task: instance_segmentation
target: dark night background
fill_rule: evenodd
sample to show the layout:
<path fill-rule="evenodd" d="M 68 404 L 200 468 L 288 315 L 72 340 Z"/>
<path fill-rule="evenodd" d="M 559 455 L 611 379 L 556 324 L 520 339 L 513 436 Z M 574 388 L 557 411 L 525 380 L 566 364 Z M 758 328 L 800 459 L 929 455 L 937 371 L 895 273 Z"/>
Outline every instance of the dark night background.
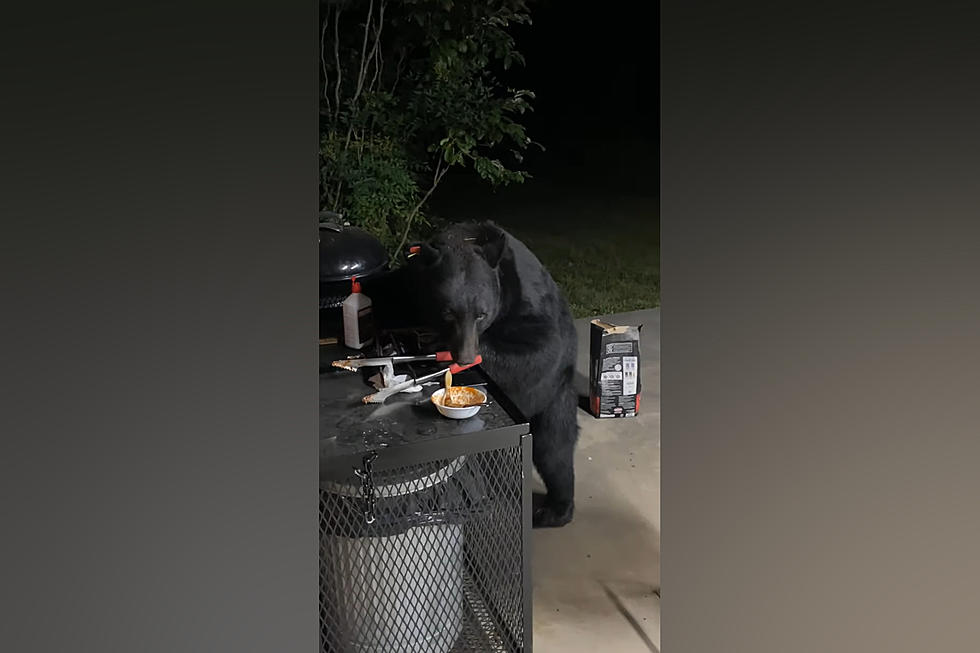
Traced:
<path fill-rule="evenodd" d="M 546 151 L 529 157 L 529 169 L 537 178 L 574 182 L 593 182 L 612 191 L 655 194 L 658 189 L 659 87 L 659 27 L 654 2 L 645 16 L 642 3 L 628 3 L 617 11 L 601 10 L 594 4 L 541 0 L 531 3 L 532 24 L 518 30 L 519 48 L 526 54 L 527 66 L 514 70 L 514 83 L 537 92 L 535 108 L 528 121 L 531 137 L 546 145 Z"/>
<path fill-rule="evenodd" d="M 532 24 L 513 29 L 519 51 L 525 55 L 526 66 L 515 66 L 501 76 L 509 85 L 535 91 L 534 111 L 524 117 L 531 138 L 545 146 L 544 152 L 532 147 L 525 157 L 526 168 L 535 179 L 565 186 L 584 185 L 613 192 L 655 195 L 659 192 L 659 23 L 656 3 L 627 3 L 613 11 L 580 1 L 532 0 L 529 5 Z"/>

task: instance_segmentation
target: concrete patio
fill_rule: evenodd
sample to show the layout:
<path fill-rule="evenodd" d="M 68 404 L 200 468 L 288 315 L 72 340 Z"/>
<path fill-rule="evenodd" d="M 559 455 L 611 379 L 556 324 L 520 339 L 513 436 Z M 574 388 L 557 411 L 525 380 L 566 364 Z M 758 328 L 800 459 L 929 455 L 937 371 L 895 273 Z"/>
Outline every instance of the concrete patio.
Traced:
<path fill-rule="evenodd" d="M 660 653 L 660 310 L 651 309 L 603 317 L 614 324 L 641 325 L 641 372 L 642 394 L 640 413 L 636 418 L 598 419 L 579 409 L 580 440 L 576 458 L 577 483 L 575 520 L 565 528 L 536 530 L 533 537 L 534 624 L 534 649 L 541 652 L 614 651 L 618 653 Z M 589 318 L 575 321 L 579 336 L 578 375 L 580 394 L 586 394 L 589 353 Z M 543 486 L 535 476 L 536 491 L 543 491 Z"/>

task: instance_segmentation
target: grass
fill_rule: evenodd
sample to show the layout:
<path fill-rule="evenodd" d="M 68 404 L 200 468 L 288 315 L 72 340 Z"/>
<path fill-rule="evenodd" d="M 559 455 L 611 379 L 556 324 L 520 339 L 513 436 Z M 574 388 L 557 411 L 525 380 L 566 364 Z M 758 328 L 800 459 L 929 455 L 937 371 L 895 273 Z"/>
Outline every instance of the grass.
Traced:
<path fill-rule="evenodd" d="M 535 253 L 549 271 L 565 295 L 576 318 L 625 312 L 660 306 L 659 253 L 659 234 L 654 231 L 659 224 L 655 223 L 639 230 L 634 226 L 599 235 L 592 230 L 566 230 L 543 233 L 516 225 L 506 227 Z"/>

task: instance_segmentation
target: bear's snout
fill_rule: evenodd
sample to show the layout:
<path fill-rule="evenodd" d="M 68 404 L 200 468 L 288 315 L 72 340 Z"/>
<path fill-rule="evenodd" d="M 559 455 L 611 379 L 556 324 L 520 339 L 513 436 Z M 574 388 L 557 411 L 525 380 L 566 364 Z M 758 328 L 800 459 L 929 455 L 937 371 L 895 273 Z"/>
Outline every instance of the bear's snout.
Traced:
<path fill-rule="evenodd" d="M 460 365 L 470 365 L 475 361 L 478 353 L 478 335 L 475 323 L 468 325 L 460 325 L 459 329 L 456 334 L 453 350 L 453 357 L 455 362 Z"/>

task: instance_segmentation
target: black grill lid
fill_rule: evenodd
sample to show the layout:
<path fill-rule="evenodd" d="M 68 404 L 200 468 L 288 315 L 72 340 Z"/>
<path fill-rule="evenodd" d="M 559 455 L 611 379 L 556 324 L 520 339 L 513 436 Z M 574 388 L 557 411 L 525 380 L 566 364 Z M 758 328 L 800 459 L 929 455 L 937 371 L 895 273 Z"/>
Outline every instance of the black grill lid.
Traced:
<path fill-rule="evenodd" d="M 343 226 L 331 222 L 320 224 L 319 235 L 319 279 L 321 283 L 331 283 L 349 280 L 354 276 L 361 277 L 368 277 L 383 271 L 388 265 L 388 255 L 380 241 L 363 230 L 350 226 Z"/>

